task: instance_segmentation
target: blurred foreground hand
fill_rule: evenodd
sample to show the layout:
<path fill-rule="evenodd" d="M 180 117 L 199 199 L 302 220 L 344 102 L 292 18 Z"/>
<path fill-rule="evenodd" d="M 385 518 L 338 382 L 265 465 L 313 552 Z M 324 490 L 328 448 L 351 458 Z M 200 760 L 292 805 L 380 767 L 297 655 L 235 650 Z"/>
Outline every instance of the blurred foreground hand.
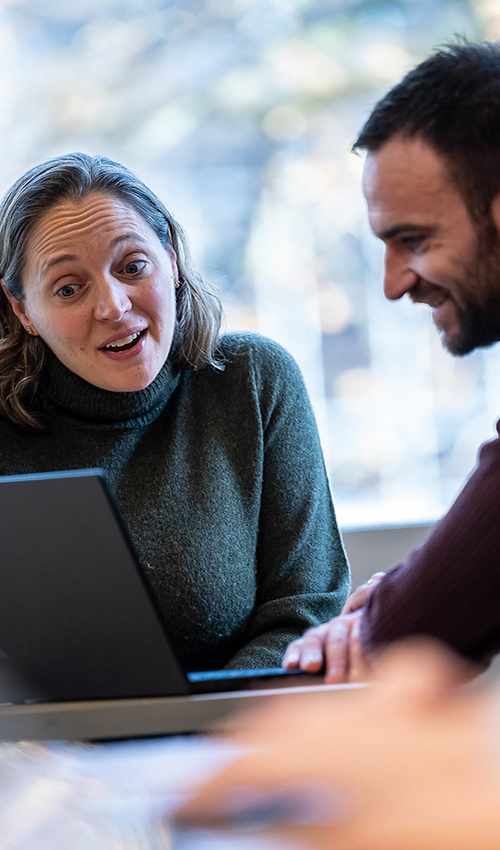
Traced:
<path fill-rule="evenodd" d="M 261 818 L 263 832 L 318 850 L 498 850 L 500 842 L 500 697 L 496 692 L 485 693 L 470 685 L 461 687 L 471 671 L 449 653 L 431 641 L 410 642 L 389 648 L 377 661 L 374 682 L 366 688 L 301 696 L 270 701 L 264 710 L 238 718 L 226 735 L 250 751 L 213 779 L 178 813 L 180 823 L 201 826 L 252 822 L 255 811 Z"/>

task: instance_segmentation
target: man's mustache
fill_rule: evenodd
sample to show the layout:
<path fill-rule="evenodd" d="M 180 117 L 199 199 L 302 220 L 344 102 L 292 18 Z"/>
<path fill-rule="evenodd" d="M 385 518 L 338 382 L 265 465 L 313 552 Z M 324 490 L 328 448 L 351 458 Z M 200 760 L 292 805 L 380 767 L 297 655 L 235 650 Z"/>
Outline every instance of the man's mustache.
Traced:
<path fill-rule="evenodd" d="M 418 281 L 408 294 L 413 303 L 422 303 L 427 304 L 432 307 L 438 306 L 450 297 L 450 292 L 446 289 L 437 285 L 424 281 Z"/>

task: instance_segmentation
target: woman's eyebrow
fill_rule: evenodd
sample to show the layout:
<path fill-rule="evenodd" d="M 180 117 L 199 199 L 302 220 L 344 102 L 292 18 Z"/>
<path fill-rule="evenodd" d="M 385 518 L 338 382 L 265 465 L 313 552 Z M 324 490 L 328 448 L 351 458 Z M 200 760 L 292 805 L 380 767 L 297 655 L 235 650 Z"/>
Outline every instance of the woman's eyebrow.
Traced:
<path fill-rule="evenodd" d="M 77 255 L 66 253 L 53 258 L 47 261 L 42 267 L 41 273 L 44 275 L 55 266 L 61 263 L 66 262 L 76 261 L 79 259 Z M 131 231 L 113 238 L 110 243 L 110 247 L 114 247 L 115 245 L 132 239 L 146 245 L 147 240 L 137 232 Z"/>
<path fill-rule="evenodd" d="M 63 262 L 70 261 L 75 261 L 78 259 L 77 255 L 71 254 L 63 254 L 51 259 L 46 262 L 42 267 L 42 275 L 45 275 L 52 267 Z"/>
<path fill-rule="evenodd" d="M 142 244 L 146 244 L 147 240 L 139 233 L 134 231 L 130 231 L 120 235 L 111 240 L 110 247 L 114 247 L 115 245 L 126 241 L 133 240 L 141 242 Z"/>

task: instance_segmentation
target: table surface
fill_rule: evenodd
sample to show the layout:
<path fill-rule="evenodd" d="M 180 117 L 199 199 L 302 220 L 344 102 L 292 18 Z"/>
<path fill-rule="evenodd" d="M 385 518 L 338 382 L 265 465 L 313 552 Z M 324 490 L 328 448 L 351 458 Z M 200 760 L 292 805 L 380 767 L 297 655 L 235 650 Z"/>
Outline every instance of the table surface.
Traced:
<path fill-rule="evenodd" d="M 201 831 L 172 834 L 169 819 L 175 807 L 206 777 L 233 758 L 238 753 L 220 740 L 207 737 L 177 737 L 94 744 L 72 744 L 0 743 L 0 850 L 101 850 L 104 846 L 117 850 L 234 850 L 266 850 L 276 846 L 253 835 L 240 838 Z"/>

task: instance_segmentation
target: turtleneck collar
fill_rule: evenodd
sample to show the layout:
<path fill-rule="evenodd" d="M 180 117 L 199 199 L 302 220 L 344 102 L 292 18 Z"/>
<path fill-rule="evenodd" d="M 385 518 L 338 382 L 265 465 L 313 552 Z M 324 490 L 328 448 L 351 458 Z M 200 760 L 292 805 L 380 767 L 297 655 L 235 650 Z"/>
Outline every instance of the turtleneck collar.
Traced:
<path fill-rule="evenodd" d="M 65 367 L 49 350 L 47 359 L 48 391 L 51 401 L 76 417 L 103 423 L 121 423 L 132 425 L 134 420 L 147 421 L 153 419 L 166 404 L 180 381 L 180 371 L 168 359 L 152 383 L 142 390 L 131 392 L 113 392 L 92 385 Z"/>

